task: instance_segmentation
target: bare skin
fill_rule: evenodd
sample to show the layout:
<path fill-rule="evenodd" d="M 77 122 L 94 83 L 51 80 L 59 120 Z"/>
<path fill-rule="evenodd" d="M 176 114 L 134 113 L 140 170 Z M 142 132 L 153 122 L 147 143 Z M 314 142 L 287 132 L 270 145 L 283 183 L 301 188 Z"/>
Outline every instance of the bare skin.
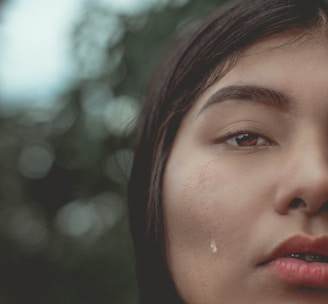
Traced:
<path fill-rule="evenodd" d="M 163 196 L 168 265 L 178 291 L 187 304 L 243 303 L 287 304 L 296 303 L 328 303 L 328 281 L 321 285 L 292 282 L 278 276 L 262 263 L 277 245 L 298 234 L 310 239 L 328 236 L 328 213 L 325 205 L 328 198 L 328 42 L 322 37 L 288 43 L 291 37 L 280 37 L 257 43 L 246 50 L 229 73 L 211 87 L 199 98 L 185 117 L 175 139 L 164 176 Z M 260 88 L 261 97 L 253 96 L 240 97 L 248 87 Z M 273 92 L 274 97 L 268 95 L 268 91 Z"/>

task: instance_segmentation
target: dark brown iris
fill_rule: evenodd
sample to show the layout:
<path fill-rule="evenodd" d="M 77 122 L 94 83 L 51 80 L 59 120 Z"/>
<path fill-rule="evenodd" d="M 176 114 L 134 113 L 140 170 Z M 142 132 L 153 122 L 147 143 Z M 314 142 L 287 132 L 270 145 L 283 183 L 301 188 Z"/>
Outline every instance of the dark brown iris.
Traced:
<path fill-rule="evenodd" d="M 257 144 L 259 137 L 258 135 L 254 134 L 244 133 L 246 134 L 241 134 L 236 136 L 236 143 L 240 146 L 255 146 Z"/>

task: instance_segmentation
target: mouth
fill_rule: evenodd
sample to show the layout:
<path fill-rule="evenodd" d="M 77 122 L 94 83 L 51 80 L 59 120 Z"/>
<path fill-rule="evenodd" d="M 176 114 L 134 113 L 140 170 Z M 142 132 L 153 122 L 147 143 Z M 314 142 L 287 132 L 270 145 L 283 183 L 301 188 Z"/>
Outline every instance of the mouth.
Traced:
<path fill-rule="evenodd" d="M 289 284 L 308 287 L 321 288 L 328 288 L 328 237 L 313 238 L 302 235 L 297 235 L 288 239 L 275 248 L 262 265 L 281 280 Z"/>
<path fill-rule="evenodd" d="M 289 258 L 290 258 L 301 260 L 310 263 L 328 263 L 328 256 L 314 253 L 287 253 L 289 254 L 285 254 L 284 257 Z"/>
<path fill-rule="evenodd" d="M 284 241 L 280 244 L 268 255 L 264 264 L 271 261 L 282 257 L 287 258 L 301 260 L 308 263 L 313 263 L 317 262 L 322 263 L 328 263 L 328 237 L 323 237 L 313 238 L 302 235 L 296 235 L 291 237 Z"/>

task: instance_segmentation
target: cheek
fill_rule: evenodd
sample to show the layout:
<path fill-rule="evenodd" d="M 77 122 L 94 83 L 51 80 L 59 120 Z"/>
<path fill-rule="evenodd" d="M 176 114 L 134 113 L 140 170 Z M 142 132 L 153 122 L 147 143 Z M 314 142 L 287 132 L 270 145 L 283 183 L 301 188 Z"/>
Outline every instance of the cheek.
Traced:
<path fill-rule="evenodd" d="M 192 245 L 195 241 L 201 242 L 211 238 L 213 228 L 218 226 L 216 223 L 225 218 L 222 212 L 216 212 L 216 216 L 212 213 L 215 203 L 222 205 L 222 196 L 217 198 L 211 189 L 210 191 L 212 181 L 206 169 L 194 169 L 189 167 L 188 169 L 183 169 L 177 174 L 169 175 L 165 178 L 164 191 L 164 204 L 166 229 L 169 240 L 181 239 L 179 244 L 185 244 L 191 242 Z M 218 184 L 224 181 L 217 180 Z"/>
<path fill-rule="evenodd" d="M 169 163 L 164 178 L 163 196 L 164 218 L 166 237 L 167 261 L 174 280 L 181 294 L 187 294 L 186 299 L 195 299 L 199 297 L 199 301 L 189 303 L 206 303 L 205 299 L 207 295 L 216 293 L 220 290 L 223 295 L 224 289 L 231 288 L 230 282 L 237 282 L 243 270 L 241 264 L 231 257 L 240 257 L 241 248 L 247 248 L 250 236 L 255 232 L 258 215 L 264 210 L 263 197 L 268 194 L 258 190 L 259 181 L 264 179 L 251 174 L 241 174 L 238 169 L 234 170 L 228 162 L 196 160 L 185 167 L 182 163 Z"/>
<path fill-rule="evenodd" d="M 206 247 L 210 252 L 212 241 L 215 240 L 218 249 L 228 243 L 232 242 L 239 232 L 244 232 L 240 228 L 241 223 L 247 225 L 254 212 L 250 212 L 250 207 L 256 212 L 256 208 L 262 208 L 260 204 L 257 206 L 254 195 L 259 196 L 259 185 L 253 178 L 251 181 L 249 174 L 241 174 L 236 170 L 232 170 L 230 166 L 219 162 L 209 161 L 203 161 L 187 167 L 180 166 L 171 167 L 169 164 L 164 180 L 164 214 L 166 230 L 169 242 L 175 241 L 180 246 L 184 246 L 198 249 Z M 200 247 L 195 246 L 195 242 L 204 245 Z"/>

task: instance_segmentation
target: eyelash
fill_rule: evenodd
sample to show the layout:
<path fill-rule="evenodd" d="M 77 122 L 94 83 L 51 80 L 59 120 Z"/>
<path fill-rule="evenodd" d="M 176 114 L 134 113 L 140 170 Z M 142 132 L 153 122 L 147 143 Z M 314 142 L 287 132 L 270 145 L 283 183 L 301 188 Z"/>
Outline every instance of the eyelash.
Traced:
<path fill-rule="evenodd" d="M 266 146 L 270 146 L 275 145 L 275 142 L 267 137 L 257 132 L 252 131 L 248 130 L 237 130 L 239 131 L 235 131 L 229 132 L 219 139 L 218 142 L 220 144 L 224 144 L 241 149 L 249 150 L 252 149 L 258 149 L 262 148 Z M 255 141 L 256 140 L 255 144 L 247 145 L 244 146 L 240 144 L 238 144 L 237 139 L 238 136 L 250 136 L 252 141 L 252 136 Z M 264 140 L 266 142 L 258 144 L 259 139 L 260 140 Z M 236 143 L 229 143 L 232 139 Z"/>

